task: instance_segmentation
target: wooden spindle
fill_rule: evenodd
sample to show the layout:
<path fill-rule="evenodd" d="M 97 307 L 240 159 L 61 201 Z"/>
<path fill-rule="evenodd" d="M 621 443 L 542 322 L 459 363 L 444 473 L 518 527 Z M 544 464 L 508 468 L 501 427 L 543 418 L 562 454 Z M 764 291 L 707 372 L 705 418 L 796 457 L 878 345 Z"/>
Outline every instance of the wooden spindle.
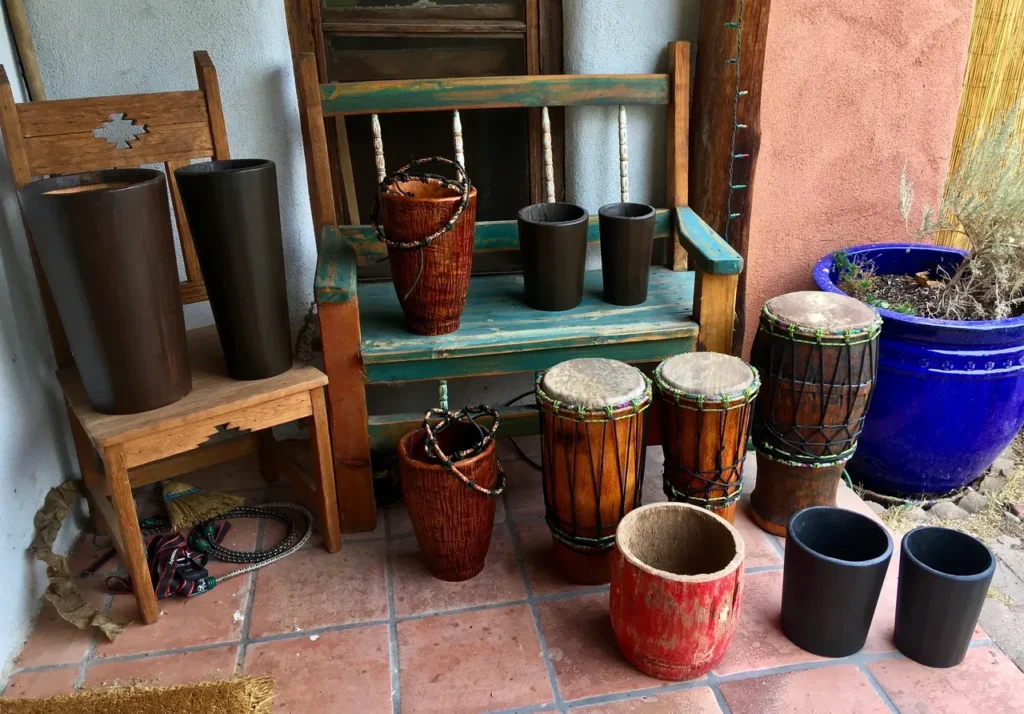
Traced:
<path fill-rule="evenodd" d="M 555 202 L 555 196 L 553 162 L 550 118 L 548 108 L 542 106 L 541 113 L 542 145 L 543 149 L 543 165 L 545 185 L 545 198 L 546 202 Z"/>
<path fill-rule="evenodd" d="M 380 122 L 377 114 L 371 114 L 371 129 L 373 138 L 374 156 L 378 181 L 379 184 L 383 182 L 386 175 L 385 163 L 383 149 L 382 136 Z"/>
<path fill-rule="evenodd" d="M 618 126 L 620 185 L 620 200 L 624 203 L 629 201 L 628 153 L 627 139 L 626 110 L 624 105 L 620 105 L 618 109 Z"/>
<path fill-rule="evenodd" d="M 454 110 L 453 115 L 453 122 L 454 144 L 456 162 L 465 169 L 464 147 L 460 114 L 458 110 Z"/>

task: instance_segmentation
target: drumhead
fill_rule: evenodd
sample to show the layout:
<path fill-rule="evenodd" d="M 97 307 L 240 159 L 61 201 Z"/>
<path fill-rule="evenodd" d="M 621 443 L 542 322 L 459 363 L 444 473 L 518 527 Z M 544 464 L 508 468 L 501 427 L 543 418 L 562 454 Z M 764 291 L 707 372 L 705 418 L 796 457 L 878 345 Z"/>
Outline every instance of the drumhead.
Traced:
<path fill-rule="evenodd" d="M 874 310 L 865 304 L 849 296 L 833 293 L 817 291 L 799 291 L 786 294 L 770 299 L 765 306 L 765 312 L 778 319 L 795 326 L 805 328 L 811 331 L 841 332 L 858 329 L 865 329 L 880 321 Z"/>
<path fill-rule="evenodd" d="M 681 354 L 663 361 L 658 368 L 658 374 L 663 382 L 675 390 L 689 394 L 710 396 L 740 395 L 753 385 L 755 380 L 753 371 L 744 361 L 731 355 L 709 352 Z"/>
<path fill-rule="evenodd" d="M 646 390 L 644 375 L 635 367 L 616 360 L 601 358 L 580 358 L 560 363 L 546 372 L 539 387 L 549 398 L 568 405 L 597 409 L 625 405 L 643 396 Z"/>

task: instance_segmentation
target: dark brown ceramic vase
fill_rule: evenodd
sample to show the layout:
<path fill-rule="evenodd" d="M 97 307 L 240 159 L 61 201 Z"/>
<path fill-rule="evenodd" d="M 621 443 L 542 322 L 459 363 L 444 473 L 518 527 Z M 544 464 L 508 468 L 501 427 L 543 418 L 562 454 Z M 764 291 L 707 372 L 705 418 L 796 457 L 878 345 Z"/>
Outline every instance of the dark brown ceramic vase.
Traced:
<path fill-rule="evenodd" d="M 577 307 L 582 301 L 587 242 L 588 212 L 575 204 L 551 202 L 531 205 L 518 212 L 518 231 L 527 304 L 534 309 L 546 311 L 563 311 Z"/>
<path fill-rule="evenodd" d="M 179 169 L 175 174 L 204 279 L 229 375 L 238 380 L 264 379 L 283 373 L 292 367 L 291 338 L 275 164 L 271 161 L 253 159 L 203 162 Z"/>
<path fill-rule="evenodd" d="M 188 394 L 192 387 L 166 182 L 162 172 L 146 169 L 119 169 L 55 177 L 32 182 L 19 190 L 22 208 L 88 398 L 97 412 L 116 414 L 138 413 L 173 403 Z"/>
<path fill-rule="evenodd" d="M 425 443 L 426 432 L 421 428 L 406 435 L 399 443 L 399 471 L 405 501 L 416 538 L 428 569 L 436 578 L 446 581 L 463 581 L 475 576 L 483 569 L 492 534 L 497 499 L 466 486 L 436 460 L 428 458 Z M 498 480 L 498 463 L 496 447 L 493 439 L 481 453 L 455 463 L 455 467 L 468 478 L 484 488 L 493 488 Z M 438 443 L 443 453 L 452 454 L 478 443 L 480 435 L 477 429 L 469 423 L 455 423 L 437 435 Z"/>
<path fill-rule="evenodd" d="M 420 250 L 402 250 L 388 246 L 388 252 L 393 282 L 410 331 L 422 335 L 440 335 L 457 331 L 465 304 L 471 273 L 477 194 L 476 188 L 471 188 L 466 208 L 451 230 L 441 235 L 427 247 Z M 410 243 L 419 241 L 443 227 L 455 213 L 462 197 L 461 190 L 433 181 L 398 181 L 388 190 L 380 192 L 380 217 L 386 236 L 391 241 Z"/>
<path fill-rule="evenodd" d="M 625 306 L 642 304 L 647 299 L 649 271 L 652 257 L 655 223 L 655 208 L 645 204 L 625 202 L 609 204 L 599 209 L 600 238 L 604 300 L 611 304 Z"/>

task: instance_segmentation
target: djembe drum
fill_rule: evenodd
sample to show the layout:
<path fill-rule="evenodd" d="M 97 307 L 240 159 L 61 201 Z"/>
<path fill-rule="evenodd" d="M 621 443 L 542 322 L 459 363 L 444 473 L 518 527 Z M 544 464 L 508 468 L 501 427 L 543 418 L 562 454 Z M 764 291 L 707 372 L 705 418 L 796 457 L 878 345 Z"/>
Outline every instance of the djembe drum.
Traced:
<path fill-rule="evenodd" d="M 839 480 L 846 462 L 853 454 L 867 413 L 876 378 L 881 318 L 867 305 L 850 297 L 833 293 L 806 291 L 782 295 L 765 303 L 752 352 L 752 363 L 761 376 L 762 391 L 755 410 L 752 433 L 758 453 L 758 478 L 751 502 L 754 520 L 765 530 L 783 536 L 790 516 L 803 507 L 819 505 L 834 506 Z"/>
<path fill-rule="evenodd" d="M 651 381 L 633 366 L 610 359 L 584 358 L 562 362 L 538 377 L 536 395 L 540 413 L 543 487 L 547 522 L 552 532 L 556 556 L 567 579 L 580 584 L 598 584 L 609 581 L 609 556 L 614 543 L 616 527 L 623 516 L 639 504 L 644 471 L 647 409 L 652 401 Z"/>
<path fill-rule="evenodd" d="M 664 453 L 664 491 L 670 500 L 684 502 L 710 510 L 731 523 L 741 494 L 742 471 L 753 403 L 760 387 L 757 372 L 741 360 L 729 355 L 706 352 L 682 354 L 665 360 L 655 369 L 654 380 L 661 405 L 662 442 Z"/>

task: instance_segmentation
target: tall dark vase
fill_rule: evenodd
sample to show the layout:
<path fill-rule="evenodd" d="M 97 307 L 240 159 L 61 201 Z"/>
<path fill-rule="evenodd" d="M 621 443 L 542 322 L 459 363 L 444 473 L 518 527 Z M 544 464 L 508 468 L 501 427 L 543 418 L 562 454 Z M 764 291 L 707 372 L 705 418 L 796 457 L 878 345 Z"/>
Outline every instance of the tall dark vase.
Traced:
<path fill-rule="evenodd" d="M 271 377 L 286 371 L 293 365 L 275 164 L 268 160 L 250 159 L 198 163 L 176 170 L 175 175 L 205 282 L 229 375 L 237 380 L 253 380 Z"/>
<path fill-rule="evenodd" d="M 116 414 L 138 413 L 173 403 L 188 394 L 192 387 L 166 182 L 162 172 L 145 169 L 119 169 L 62 176 L 36 181 L 20 188 L 19 197 L 44 274 L 52 294 L 89 402 L 98 412 Z"/>
<path fill-rule="evenodd" d="M 599 209 L 599 219 L 604 299 L 611 304 L 625 306 L 641 304 L 647 300 L 649 272 L 653 247 L 656 209 L 643 203 L 610 203 Z"/>
<path fill-rule="evenodd" d="M 518 212 L 518 230 L 527 304 L 534 309 L 546 311 L 565 311 L 576 307 L 582 302 L 587 241 L 588 215 L 586 210 L 573 204 L 551 202 L 531 205 Z"/>
<path fill-rule="evenodd" d="M 792 642 L 808 652 L 824 657 L 843 657 L 856 653 L 864 646 L 893 550 L 892 540 L 883 526 L 858 513 L 838 508 L 820 506 L 803 509 L 792 516 L 787 526 L 782 605 L 782 629 Z"/>
<path fill-rule="evenodd" d="M 995 572 L 996 562 L 989 548 L 972 536 L 950 529 L 935 527 L 920 527 L 909 532 L 902 540 L 895 622 L 894 641 L 900 652 L 919 663 L 930 667 L 943 668 L 957 666 L 965 657 Z"/>

